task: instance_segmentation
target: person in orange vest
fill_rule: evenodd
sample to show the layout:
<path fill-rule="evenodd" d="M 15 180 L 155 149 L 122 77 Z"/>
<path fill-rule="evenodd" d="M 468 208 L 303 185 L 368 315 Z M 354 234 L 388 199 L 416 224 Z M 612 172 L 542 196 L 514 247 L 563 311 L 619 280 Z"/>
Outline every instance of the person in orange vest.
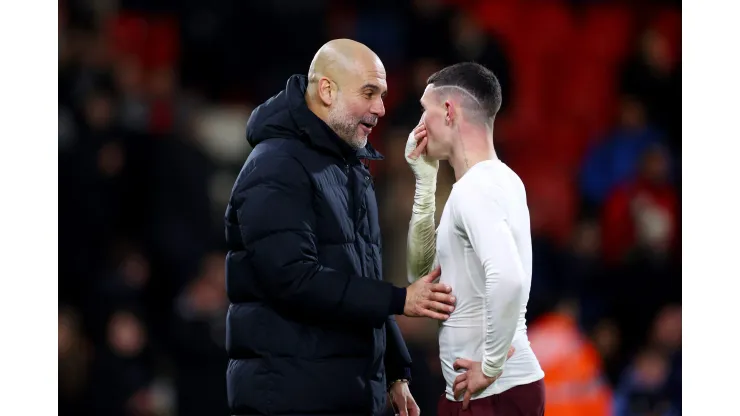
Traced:
<path fill-rule="evenodd" d="M 545 414 L 549 416 L 612 416 L 612 391 L 604 379 L 601 358 L 594 346 L 578 327 L 576 319 L 576 308 L 570 301 L 562 302 L 554 311 L 542 316 L 530 326 L 528 333 L 532 348 L 539 360 L 545 375 L 546 406 Z"/>

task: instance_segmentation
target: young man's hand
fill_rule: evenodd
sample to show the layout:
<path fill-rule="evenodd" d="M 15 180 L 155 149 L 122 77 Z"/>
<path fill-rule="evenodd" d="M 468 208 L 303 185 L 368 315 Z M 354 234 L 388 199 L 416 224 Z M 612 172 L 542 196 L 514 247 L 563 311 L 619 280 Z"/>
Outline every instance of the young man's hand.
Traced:
<path fill-rule="evenodd" d="M 456 370 L 462 368 L 468 370 L 456 378 L 453 384 L 453 393 L 456 398 L 464 394 L 462 409 L 467 411 L 472 395 L 487 388 L 501 376 L 501 373 L 494 377 L 488 377 L 482 371 L 481 362 L 477 361 L 473 361 L 466 359 L 457 359 L 452 366 Z M 507 354 L 507 361 L 514 354 L 515 350 L 512 345 Z"/>
<path fill-rule="evenodd" d="M 405 149 L 405 157 L 415 176 L 417 185 L 427 185 L 436 184 L 436 179 L 440 161 L 428 159 L 424 154 L 428 139 L 425 124 L 421 123 L 409 134 Z"/>

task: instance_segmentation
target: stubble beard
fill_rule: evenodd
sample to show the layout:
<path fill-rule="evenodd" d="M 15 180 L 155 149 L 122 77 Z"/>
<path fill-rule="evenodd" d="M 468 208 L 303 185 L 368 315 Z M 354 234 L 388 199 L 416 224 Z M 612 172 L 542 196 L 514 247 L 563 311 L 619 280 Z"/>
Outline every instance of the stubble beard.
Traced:
<path fill-rule="evenodd" d="M 358 135 L 358 128 L 360 121 L 352 118 L 345 110 L 343 105 L 339 104 L 334 108 L 329 110 L 328 119 L 328 125 L 337 135 L 355 149 L 360 149 L 365 147 L 368 139 L 367 135 L 361 134 Z"/>

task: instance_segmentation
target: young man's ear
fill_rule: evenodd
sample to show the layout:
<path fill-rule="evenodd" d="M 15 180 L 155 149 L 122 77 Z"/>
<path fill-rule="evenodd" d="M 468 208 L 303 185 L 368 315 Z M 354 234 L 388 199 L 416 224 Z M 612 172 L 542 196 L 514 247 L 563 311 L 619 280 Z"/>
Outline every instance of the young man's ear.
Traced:
<path fill-rule="evenodd" d="M 450 124 L 451 126 L 456 116 L 455 111 L 456 111 L 456 107 L 450 100 L 446 100 L 444 104 L 445 104 L 445 124 L 449 126 Z"/>

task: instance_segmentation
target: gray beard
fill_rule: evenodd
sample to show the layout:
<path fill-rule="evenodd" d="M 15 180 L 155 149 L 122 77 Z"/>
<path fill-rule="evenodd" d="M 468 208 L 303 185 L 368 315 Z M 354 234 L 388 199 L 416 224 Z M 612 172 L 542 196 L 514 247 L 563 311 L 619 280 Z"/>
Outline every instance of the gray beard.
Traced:
<path fill-rule="evenodd" d="M 367 143 L 367 136 L 358 137 L 357 134 L 358 122 L 350 120 L 346 120 L 345 118 L 334 113 L 330 113 L 328 119 L 329 123 L 328 124 L 331 129 L 342 139 L 355 149 L 360 149 L 365 147 Z"/>
<path fill-rule="evenodd" d="M 358 150 L 364 148 L 367 144 L 367 136 L 363 136 L 359 138 L 354 138 L 350 141 L 347 142 L 354 148 Z"/>

